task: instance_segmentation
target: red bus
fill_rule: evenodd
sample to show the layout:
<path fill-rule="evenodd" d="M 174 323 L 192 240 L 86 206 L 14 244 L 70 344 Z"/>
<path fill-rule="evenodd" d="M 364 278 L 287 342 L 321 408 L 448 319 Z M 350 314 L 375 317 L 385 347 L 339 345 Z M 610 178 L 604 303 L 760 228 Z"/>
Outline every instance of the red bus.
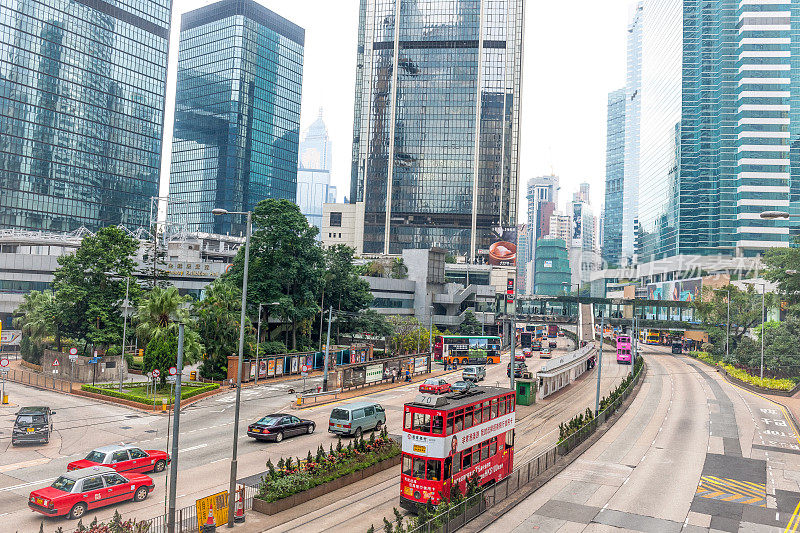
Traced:
<path fill-rule="evenodd" d="M 548 325 L 548 337 L 551 338 L 556 338 L 557 336 L 558 330 L 558 326 L 556 325 L 550 324 L 552 325 Z"/>
<path fill-rule="evenodd" d="M 452 487 L 456 486 L 465 494 L 467 479 L 477 473 L 481 485 L 497 482 L 512 472 L 515 417 L 515 395 L 510 389 L 494 387 L 475 387 L 467 392 L 441 395 L 418 395 L 414 401 L 405 404 L 402 449 L 400 500 L 401 507 L 414 511 L 429 500 L 435 504 L 450 497 Z"/>

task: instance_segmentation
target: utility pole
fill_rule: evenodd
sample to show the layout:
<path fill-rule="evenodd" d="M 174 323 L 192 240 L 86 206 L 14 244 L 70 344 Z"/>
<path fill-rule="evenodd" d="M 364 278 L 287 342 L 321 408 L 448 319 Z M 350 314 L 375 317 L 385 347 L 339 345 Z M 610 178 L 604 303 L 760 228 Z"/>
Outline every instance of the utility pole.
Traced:
<path fill-rule="evenodd" d="M 765 328 L 765 295 L 766 285 L 762 283 L 762 303 L 761 316 L 762 320 L 761 335 L 761 350 L 760 373 L 760 377 L 763 381 L 764 363 L 764 338 L 766 333 Z"/>
<path fill-rule="evenodd" d="M 179 330 L 175 392 L 173 408 L 175 411 L 173 421 L 172 448 L 171 454 L 169 494 L 168 521 L 168 533 L 175 533 L 176 497 L 178 458 L 178 445 L 180 409 L 182 367 L 183 363 L 184 331 L 184 324 L 179 322 Z"/>
<path fill-rule="evenodd" d="M 516 307 L 514 309 L 514 313 L 511 318 L 511 340 L 510 363 L 510 371 L 509 373 L 510 387 L 512 391 L 516 391 L 515 386 L 515 378 L 516 362 L 515 358 L 516 344 Z M 516 306 L 516 300 L 514 305 Z"/>
<path fill-rule="evenodd" d="M 600 405 L 600 390 L 601 376 L 602 366 L 603 344 L 604 316 L 601 311 L 601 322 L 600 345 L 598 363 L 597 381 L 596 398 L 596 403 L 595 416 L 599 415 Z"/>
<path fill-rule="evenodd" d="M 329 363 L 330 343 L 331 322 L 332 318 L 332 305 L 329 308 L 329 315 L 327 331 L 327 338 L 325 350 L 324 364 L 323 387 L 323 392 L 327 392 L 328 388 L 328 367 Z"/>
<path fill-rule="evenodd" d="M 255 381 L 254 385 L 257 385 L 258 381 L 259 373 L 259 356 L 260 336 L 260 332 L 262 312 L 262 308 L 263 304 L 259 302 L 258 311 L 258 323 L 257 330 L 256 353 L 256 360 Z"/>

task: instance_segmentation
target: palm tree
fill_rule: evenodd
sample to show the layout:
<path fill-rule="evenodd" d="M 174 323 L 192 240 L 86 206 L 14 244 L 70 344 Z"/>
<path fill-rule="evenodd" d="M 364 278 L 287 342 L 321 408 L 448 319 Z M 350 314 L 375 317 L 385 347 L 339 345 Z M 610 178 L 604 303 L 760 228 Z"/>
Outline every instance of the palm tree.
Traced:
<path fill-rule="evenodd" d="M 140 301 L 135 318 L 137 335 L 144 345 L 163 336 L 173 336 L 177 339 L 178 331 L 178 324 L 182 322 L 185 326 L 184 337 L 184 362 L 190 365 L 200 359 L 203 347 L 186 303 L 190 298 L 181 296 L 176 287 L 169 287 L 165 289 L 156 286 Z"/>
<path fill-rule="evenodd" d="M 23 315 L 14 319 L 14 326 L 22 330 L 24 342 L 40 355 L 45 346 L 50 342 L 55 342 L 59 351 L 61 347 L 61 332 L 57 315 L 56 300 L 52 292 L 32 291 L 25 295 L 23 303 L 19 307 L 17 311 Z"/>
<path fill-rule="evenodd" d="M 202 371 L 204 377 L 212 377 L 219 378 L 222 374 L 222 370 L 227 364 L 227 356 L 238 353 L 238 345 L 240 330 L 241 295 L 240 289 L 222 281 L 215 281 L 207 291 L 203 300 L 195 303 L 195 310 L 198 317 L 198 330 L 203 340 L 206 350 L 206 357 Z M 255 341 L 251 321 L 247 318 L 245 323 L 246 333 L 246 343 L 244 347 L 248 348 L 250 343 Z"/>

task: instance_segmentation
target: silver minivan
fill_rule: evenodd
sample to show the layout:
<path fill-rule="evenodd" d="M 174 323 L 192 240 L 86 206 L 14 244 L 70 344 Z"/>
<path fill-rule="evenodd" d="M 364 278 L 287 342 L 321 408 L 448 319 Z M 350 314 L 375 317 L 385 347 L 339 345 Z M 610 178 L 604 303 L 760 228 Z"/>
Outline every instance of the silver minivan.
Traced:
<path fill-rule="evenodd" d="M 476 382 L 481 381 L 486 378 L 486 372 L 485 367 L 481 366 L 467 366 L 462 369 L 462 379 Z"/>
<path fill-rule="evenodd" d="M 355 402 L 335 407 L 332 411 L 329 420 L 328 431 L 335 434 L 344 435 L 351 435 L 356 437 L 360 437 L 364 431 L 379 430 L 386 422 L 386 415 L 384 409 L 380 404 L 372 402 Z"/>

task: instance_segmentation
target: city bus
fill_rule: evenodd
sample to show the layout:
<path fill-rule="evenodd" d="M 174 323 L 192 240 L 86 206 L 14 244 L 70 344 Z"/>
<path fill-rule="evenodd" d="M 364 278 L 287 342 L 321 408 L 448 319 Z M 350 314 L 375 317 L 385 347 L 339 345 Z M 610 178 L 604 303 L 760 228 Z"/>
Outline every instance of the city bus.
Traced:
<path fill-rule="evenodd" d="M 632 360 L 632 352 L 631 337 L 627 335 L 621 334 L 616 336 L 616 342 L 617 364 L 631 364 Z"/>
<path fill-rule="evenodd" d="M 449 499 L 452 486 L 465 493 L 467 480 L 474 475 L 478 476 L 480 485 L 500 481 L 512 472 L 515 418 L 515 395 L 511 389 L 492 387 L 476 387 L 464 393 L 452 393 L 441 396 L 418 395 L 415 400 L 404 405 L 400 497 L 400 506 L 415 512 L 418 506 L 429 501 L 437 505 L 443 498 Z"/>
<path fill-rule="evenodd" d="M 438 335 L 434 345 L 434 361 L 450 364 L 457 363 L 462 365 L 470 363 L 470 359 L 481 359 L 485 358 L 487 363 L 494 364 L 500 363 L 501 341 L 499 336 L 470 336 L 448 335 Z"/>
<path fill-rule="evenodd" d="M 647 344 L 656 345 L 660 344 L 661 340 L 661 333 L 659 330 L 651 329 L 643 329 L 640 331 L 639 338 L 640 342 Z"/>

